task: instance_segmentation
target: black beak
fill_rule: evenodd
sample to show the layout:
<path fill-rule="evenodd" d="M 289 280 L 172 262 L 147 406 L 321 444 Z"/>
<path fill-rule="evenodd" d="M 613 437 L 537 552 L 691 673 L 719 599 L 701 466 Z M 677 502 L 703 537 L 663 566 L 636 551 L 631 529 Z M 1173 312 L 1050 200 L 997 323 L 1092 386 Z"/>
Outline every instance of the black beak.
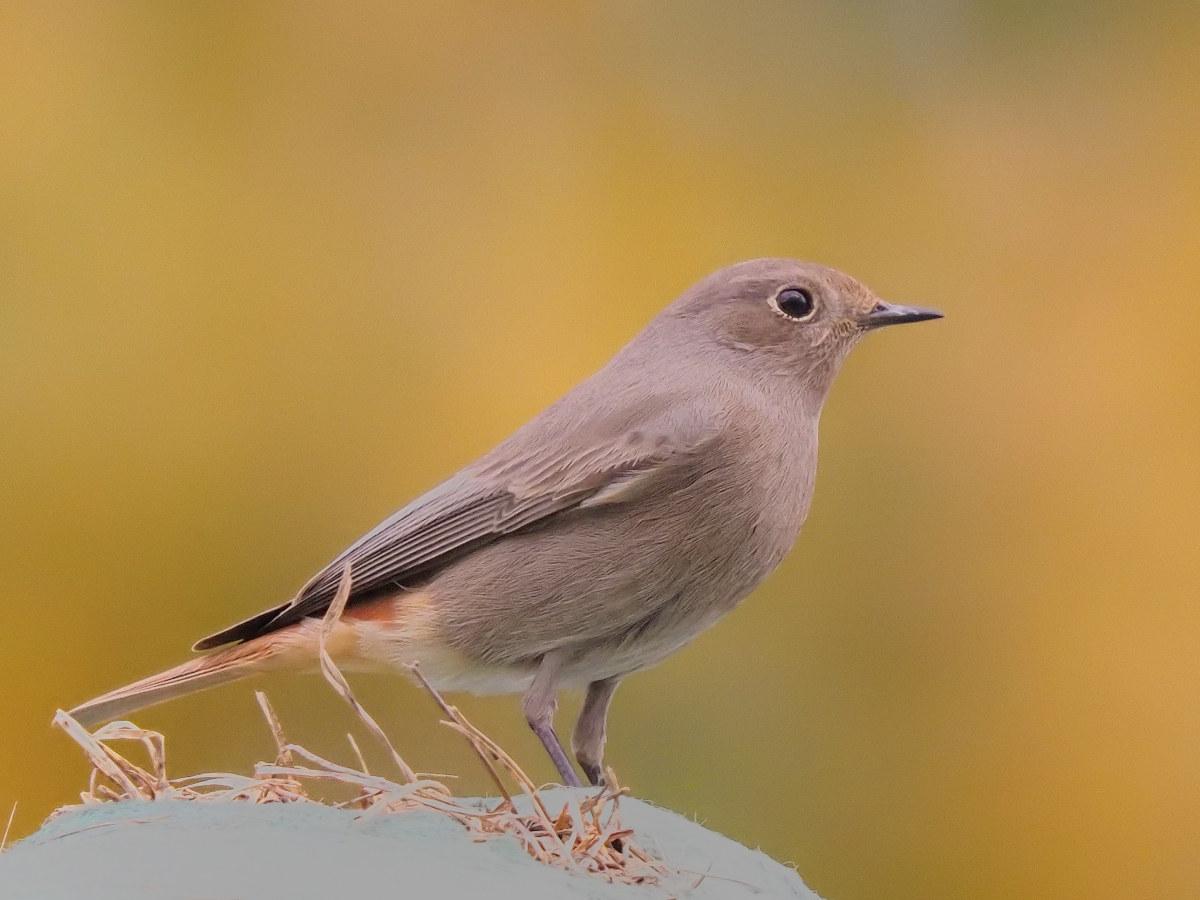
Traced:
<path fill-rule="evenodd" d="M 898 305 L 881 302 L 868 313 L 859 319 L 861 327 L 865 329 L 872 329 L 885 326 L 937 319 L 944 317 L 941 312 L 932 309 L 919 307 Z"/>

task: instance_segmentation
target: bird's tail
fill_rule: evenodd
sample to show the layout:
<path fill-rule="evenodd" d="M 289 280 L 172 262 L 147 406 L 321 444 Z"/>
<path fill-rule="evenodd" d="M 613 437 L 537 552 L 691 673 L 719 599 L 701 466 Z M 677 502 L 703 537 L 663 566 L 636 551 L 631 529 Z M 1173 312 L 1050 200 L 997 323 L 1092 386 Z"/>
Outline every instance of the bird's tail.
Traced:
<path fill-rule="evenodd" d="M 283 648 L 272 634 L 261 638 L 211 653 L 90 700 L 70 711 L 70 715 L 87 728 L 174 698 L 241 679 L 250 675 L 273 667 Z"/>

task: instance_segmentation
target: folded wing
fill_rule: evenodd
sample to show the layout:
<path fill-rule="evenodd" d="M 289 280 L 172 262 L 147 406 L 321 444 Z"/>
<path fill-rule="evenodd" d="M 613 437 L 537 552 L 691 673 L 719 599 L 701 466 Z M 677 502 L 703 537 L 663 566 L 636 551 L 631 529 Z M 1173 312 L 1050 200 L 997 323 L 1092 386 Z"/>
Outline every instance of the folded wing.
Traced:
<path fill-rule="evenodd" d="M 335 594 L 344 567 L 349 561 L 353 577 L 351 603 L 382 592 L 420 583 L 463 554 L 571 510 L 591 510 L 612 504 L 634 502 L 668 470 L 690 461 L 721 434 L 724 418 L 714 406 L 695 401 L 682 404 L 660 403 L 654 410 L 590 420 L 585 427 L 563 436 L 552 415 L 533 422 L 478 461 L 391 516 L 351 546 L 314 577 L 290 602 L 277 606 L 198 642 L 193 649 L 206 650 L 237 641 L 244 641 L 324 613 Z M 603 441 L 589 436 L 600 434 L 617 435 Z"/>

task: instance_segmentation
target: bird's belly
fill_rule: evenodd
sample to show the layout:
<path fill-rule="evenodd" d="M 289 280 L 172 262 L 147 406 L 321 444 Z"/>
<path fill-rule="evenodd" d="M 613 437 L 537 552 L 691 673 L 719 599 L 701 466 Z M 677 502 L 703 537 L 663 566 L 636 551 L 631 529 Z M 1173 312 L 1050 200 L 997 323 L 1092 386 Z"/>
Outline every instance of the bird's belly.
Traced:
<path fill-rule="evenodd" d="M 725 613 L 723 608 L 707 615 L 692 614 L 653 624 L 610 639 L 588 642 L 575 649 L 563 677 L 566 686 L 582 687 L 594 681 L 617 676 L 624 676 L 656 665 L 685 646 L 715 623 Z"/>
<path fill-rule="evenodd" d="M 531 684 L 536 668 L 534 664 L 516 664 L 490 663 L 457 650 L 447 642 L 437 609 L 426 594 L 419 592 L 402 593 L 348 609 L 339 628 L 343 633 L 334 656 L 338 665 L 348 671 L 374 674 L 391 672 L 412 676 L 411 667 L 417 666 L 426 679 L 440 692 L 466 691 L 479 694 L 523 693 Z"/>
<path fill-rule="evenodd" d="M 481 695 L 523 693 L 530 687 L 539 661 L 536 657 L 516 662 L 490 661 L 454 648 L 445 638 L 433 615 L 407 597 L 388 602 L 398 614 L 390 619 L 356 617 L 351 609 L 338 632 L 338 647 L 334 654 L 337 664 L 346 671 L 375 674 L 392 672 L 411 676 L 414 665 L 437 690 L 445 692 L 463 691 Z M 596 680 L 625 675 L 655 665 L 685 645 L 717 620 L 715 615 L 706 619 L 693 615 L 668 623 L 664 618 L 616 640 L 588 641 L 570 649 L 572 655 L 561 676 L 560 687 L 581 688 Z"/>
<path fill-rule="evenodd" d="M 660 662 L 716 622 L 757 583 L 758 574 L 728 559 L 732 566 L 699 574 L 632 571 L 618 579 L 607 569 L 550 583 L 526 571 L 511 572 L 503 592 L 447 595 L 443 584 L 440 591 L 406 591 L 347 609 L 340 627 L 335 660 L 348 671 L 408 673 L 414 664 L 438 690 L 483 694 L 522 693 L 528 689 L 544 653 L 565 651 L 569 658 L 561 677 L 562 687 L 582 687 L 595 680 L 632 673 Z"/>
<path fill-rule="evenodd" d="M 584 682 L 645 668 L 677 650 L 736 606 L 778 563 L 792 540 L 764 540 L 753 521 L 704 522 L 697 517 L 676 517 L 673 521 L 640 522 L 616 516 L 607 521 L 574 522 L 570 527 L 516 536 L 482 549 L 454 565 L 427 585 L 447 644 L 468 657 L 495 664 L 528 665 L 550 652 L 566 651 L 573 661 L 565 672 L 569 680 Z"/>
<path fill-rule="evenodd" d="M 669 504 L 645 502 L 556 519 L 552 525 L 513 535 L 477 549 L 437 574 L 411 596 L 420 597 L 421 614 L 407 618 L 424 623 L 413 635 L 391 643 L 389 653 L 403 663 L 416 657 L 439 688 L 488 692 L 524 690 L 540 660 L 548 653 L 564 653 L 568 659 L 564 673 L 567 686 L 629 673 L 657 663 L 690 641 L 737 605 L 781 560 L 798 532 L 809 497 L 808 485 L 798 484 L 789 503 L 763 504 L 764 486 L 730 479 L 729 469 L 713 469 L 674 492 Z M 778 511 L 764 516 L 764 507 Z"/>
<path fill-rule="evenodd" d="M 507 663 L 488 662 L 457 651 L 439 638 L 414 640 L 401 628 L 359 624 L 355 627 L 358 651 L 337 659 L 338 665 L 346 671 L 369 674 L 396 673 L 411 676 L 410 666 L 416 665 L 431 684 L 441 692 L 461 691 L 481 695 L 525 693 L 532 684 L 537 662 Z M 702 628 L 693 633 L 658 636 L 615 647 L 599 646 L 582 648 L 561 674 L 560 685 L 565 688 L 582 688 L 594 681 L 628 674 L 655 665 L 690 641 Z"/>

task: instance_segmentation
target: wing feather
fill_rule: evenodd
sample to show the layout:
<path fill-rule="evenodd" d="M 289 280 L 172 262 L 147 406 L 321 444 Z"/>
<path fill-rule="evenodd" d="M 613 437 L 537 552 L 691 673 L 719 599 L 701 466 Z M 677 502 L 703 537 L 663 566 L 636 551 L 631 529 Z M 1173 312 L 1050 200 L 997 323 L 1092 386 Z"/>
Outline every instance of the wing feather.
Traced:
<path fill-rule="evenodd" d="M 406 506 L 363 536 L 317 574 L 292 600 L 197 642 L 194 649 L 205 650 L 234 641 L 244 641 L 325 612 L 332 600 L 347 561 L 354 575 L 350 604 L 381 591 L 417 583 L 462 554 L 572 509 L 587 509 L 636 499 L 661 471 L 689 458 L 721 432 L 722 419 L 708 409 L 694 407 L 652 417 L 633 428 L 618 429 L 618 439 L 573 446 L 568 439 L 560 453 L 523 453 L 502 443 L 495 451 Z"/>

